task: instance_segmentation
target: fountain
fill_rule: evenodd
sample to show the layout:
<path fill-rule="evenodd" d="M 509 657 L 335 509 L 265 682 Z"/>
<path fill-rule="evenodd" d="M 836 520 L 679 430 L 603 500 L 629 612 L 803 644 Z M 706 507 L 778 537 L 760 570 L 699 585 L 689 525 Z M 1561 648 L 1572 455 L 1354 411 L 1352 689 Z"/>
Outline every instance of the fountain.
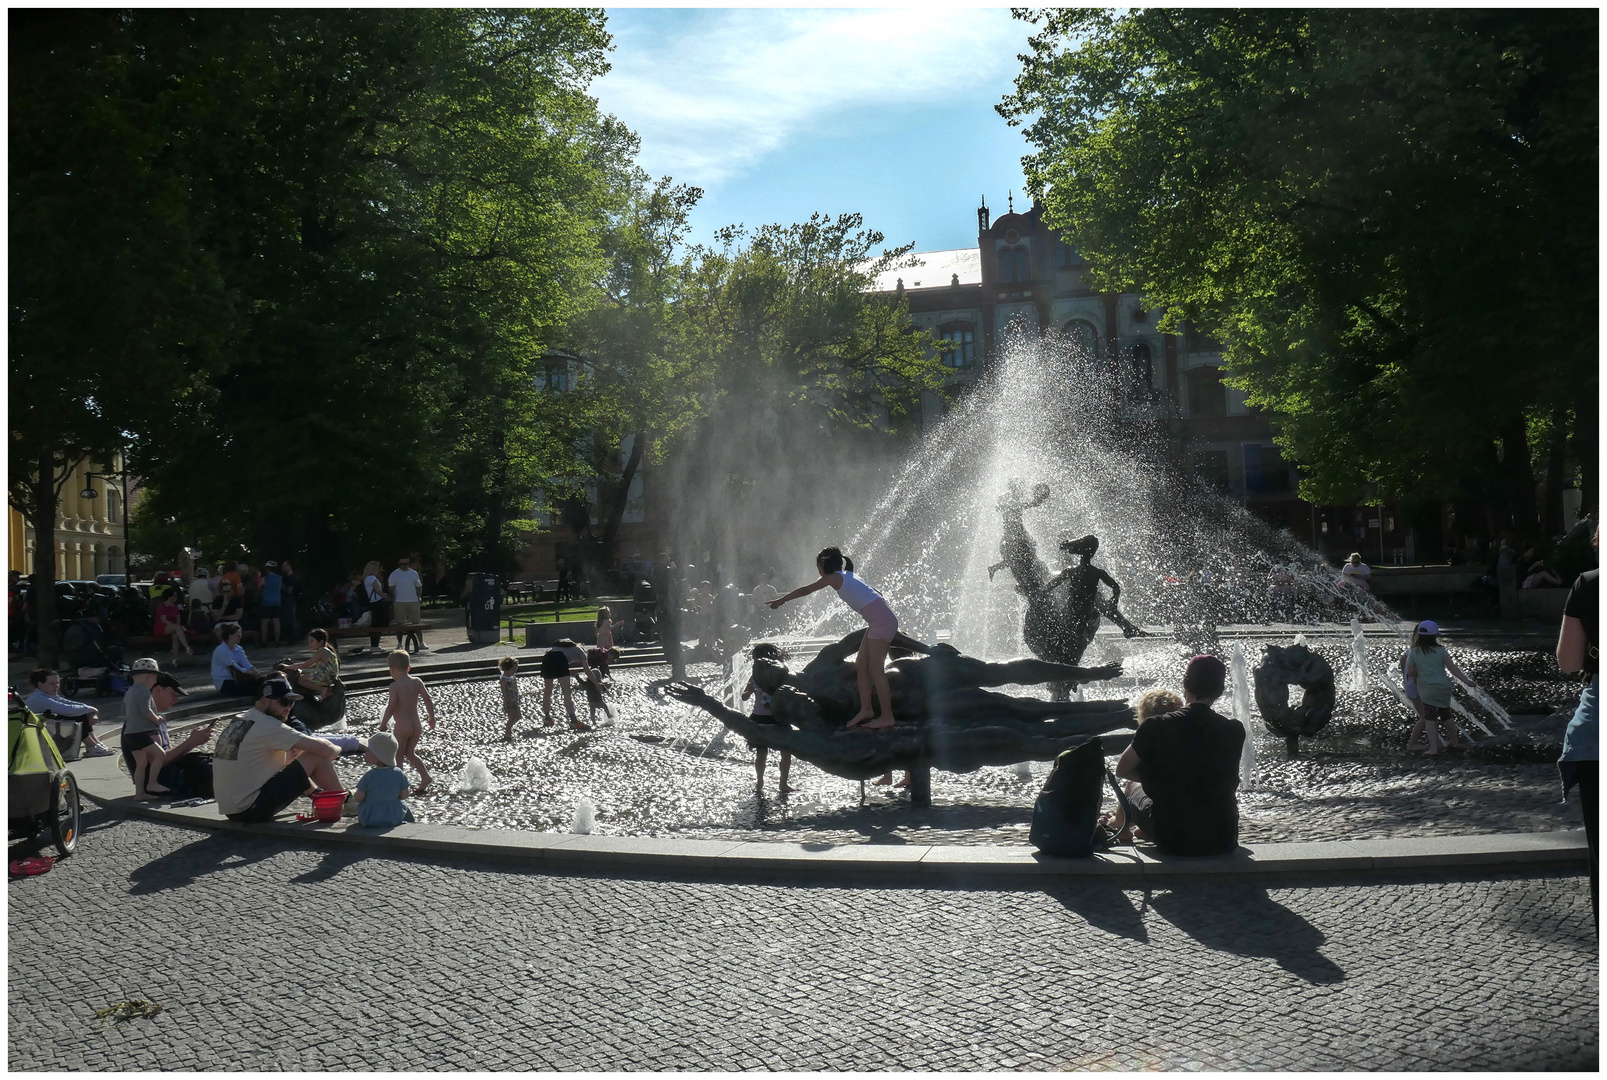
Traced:
<path fill-rule="evenodd" d="M 841 519 L 861 523 L 839 534 L 825 525 L 796 541 L 810 552 L 839 540 L 898 614 L 904 631 L 936 648 L 933 656 L 895 661 L 888 682 L 925 704 L 891 732 L 836 732 L 858 704 L 843 695 L 844 635 L 863 625 L 832 598 L 817 594 L 783 610 L 787 621 L 762 636 L 805 665 L 785 688 L 730 643 L 715 662 L 683 657 L 688 683 L 673 686 L 659 667 L 617 669 L 617 726 L 580 736 L 530 726 L 507 744 L 496 697 L 473 685 L 432 687 L 448 719 L 424 741 L 431 768 L 451 774 L 477 756 L 497 779 L 492 792 L 439 792 L 414 804 L 419 820 L 562 832 L 582 826 L 604 834 L 852 842 L 896 828 L 903 840 L 931 843 L 1025 843 L 1036 784 L 1057 751 L 1124 726 L 1128 703 L 1150 687 L 1177 687 L 1190 653 L 1214 640 L 1233 671 L 1233 694 L 1219 706 L 1247 727 L 1240 814 L 1247 842 L 1408 834 L 1438 825 L 1392 812 L 1399 796 L 1456 804 L 1447 832 L 1556 827 L 1550 766 L 1527 761 L 1519 786 L 1506 774 L 1472 800 L 1458 784 L 1474 762 L 1426 763 L 1400 753 L 1414 716 L 1392 672 L 1409 634 L 1382 605 L 1334 589 L 1335 571 L 1286 532 L 1272 528 L 1175 466 L 1164 413 L 1154 402 L 1129 400 L 1103 364 L 1062 341 L 1015 337 L 997 355 L 986 378 L 926 435 L 905 466 L 881 478 L 869 509 L 844 498 Z M 1098 578 L 1094 613 L 1067 605 L 1064 573 L 1043 611 L 1079 628 L 1075 665 L 1030 658 L 1028 615 L 1060 570 L 1038 562 L 1038 553 L 1060 552 L 1122 584 L 1118 610 Z M 1450 643 L 1459 661 L 1519 713 L 1549 712 L 1577 690 L 1518 660 Z M 795 754 L 790 801 L 756 790 L 752 756 L 736 734 Z M 750 678 L 771 680 L 790 719 L 785 733 L 755 731 L 740 695 Z M 1465 706 L 1473 729 L 1506 725 L 1499 706 L 1474 694 Z M 860 783 L 889 769 L 910 768 L 913 798 Z M 355 731 L 372 730 L 384 701 L 356 695 L 350 720 Z M 959 681 L 915 679 L 921 665 L 947 662 Z M 753 566 L 780 560 L 801 529 L 789 522 L 773 556 L 758 555 Z M 778 474 L 777 483 L 849 484 L 839 475 L 802 479 L 802 470 Z M 1543 687 L 1520 711 L 1513 694 Z M 1149 633 L 1130 636 L 1111 610 Z M 357 763 L 341 762 L 342 779 L 355 782 Z M 1112 734 L 1101 749 L 1116 753 L 1125 739 Z M 1306 622 L 1300 636 L 1270 624 Z"/>

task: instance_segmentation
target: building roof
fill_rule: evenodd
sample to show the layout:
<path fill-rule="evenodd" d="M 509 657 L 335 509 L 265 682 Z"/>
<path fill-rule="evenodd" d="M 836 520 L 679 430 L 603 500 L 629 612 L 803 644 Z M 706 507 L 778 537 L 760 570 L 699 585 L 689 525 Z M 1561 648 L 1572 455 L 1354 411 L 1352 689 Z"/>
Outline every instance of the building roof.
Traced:
<path fill-rule="evenodd" d="M 957 273 L 960 285 L 978 285 L 982 282 L 980 249 L 976 247 L 958 249 L 915 253 L 901 261 L 916 260 L 918 265 L 886 270 L 878 275 L 871 287 L 872 291 L 889 292 L 896 290 L 898 279 L 903 280 L 906 291 L 945 287 L 950 287 Z"/>

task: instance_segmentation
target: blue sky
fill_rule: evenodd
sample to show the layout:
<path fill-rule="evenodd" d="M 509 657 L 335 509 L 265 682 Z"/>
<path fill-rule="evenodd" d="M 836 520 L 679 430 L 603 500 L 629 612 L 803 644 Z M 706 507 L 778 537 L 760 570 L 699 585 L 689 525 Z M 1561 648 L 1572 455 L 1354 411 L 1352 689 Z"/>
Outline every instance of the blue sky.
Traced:
<path fill-rule="evenodd" d="M 1028 148 L 1018 129 L 1009 128 L 992 108 L 1010 89 L 1030 30 L 1002 8 L 857 9 L 609 8 L 608 24 L 615 41 L 611 73 L 592 85 L 600 104 L 641 135 L 643 168 L 703 188 L 706 195 L 693 217 L 693 240 L 707 242 L 718 226 L 804 220 L 812 211 L 860 213 L 893 244 L 914 242 L 918 251 L 975 246 L 977 200 L 984 194 L 995 216 L 1005 211 L 1007 191 L 1014 189 L 1019 209 L 1026 206 L 1019 160 Z"/>

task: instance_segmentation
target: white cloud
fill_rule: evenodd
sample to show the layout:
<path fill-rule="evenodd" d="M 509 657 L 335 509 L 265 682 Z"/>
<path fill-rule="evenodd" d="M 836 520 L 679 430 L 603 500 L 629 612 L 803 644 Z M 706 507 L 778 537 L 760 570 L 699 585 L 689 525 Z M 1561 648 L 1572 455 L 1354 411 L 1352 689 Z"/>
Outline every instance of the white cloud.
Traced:
<path fill-rule="evenodd" d="M 859 130 L 876 121 L 878 110 L 931 106 L 1006 90 L 1029 29 L 1003 9 L 939 8 L 935 9 L 837 10 L 714 9 L 694 12 L 609 12 L 616 42 L 612 72 L 593 87 L 603 106 L 643 137 L 642 165 L 650 171 L 709 187 L 736 176 L 797 134 L 815 134 L 837 125 Z"/>

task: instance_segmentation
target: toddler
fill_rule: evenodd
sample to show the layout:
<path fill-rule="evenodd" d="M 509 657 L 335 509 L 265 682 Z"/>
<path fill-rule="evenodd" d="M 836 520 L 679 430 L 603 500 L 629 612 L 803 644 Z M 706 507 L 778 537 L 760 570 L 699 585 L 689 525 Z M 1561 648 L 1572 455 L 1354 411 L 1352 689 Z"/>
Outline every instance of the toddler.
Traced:
<path fill-rule="evenodd" d="M 751 720 L 757 724 L 772 725 L 776 722 L 772 714 L 770 697 L 751 677 L 741 695 L 743 701 L 753 696 L 754 704 Z M 766 745 L 749 740 L 749 748 L 755 751 L 756 779 L 756 790 L 762 794 L 764 773 L 769 749 Z M 788 783 L 792 758 L 790 751 L 783 750 L 780 754 L 778 796 L 783 797 L 795 790 Z M 754 646 L 751 652 L 752 660 L 766 659 L 784 663 L 786 656 L 779 647 L 770 643 L 759 643 Z"/>
<path fill-rule="evenodd" d="M 499 662 L 499 688 L 507 719 L 503 739 L 508 742 L 513 742 L 515 723 L 522 719 L 517 678 L 518 658 L 510 655 L 502 658 Z"/>
<path fill-rule="evenodd" d="M 617 659 L 619 655 L 614 639 L 614 633 L 626 626 L 623 621 L 616 622 L 611 619 L 611 608 L 605 605 L 599 607 L 596 621 L 595 634 L 596 641 L 594 649 L 588 651 L 588 659 L 604 679 L 609 678 L 609 664 L 612 659 Z"/>
<path fill-rule="evenodd" d="M 398 750 L 397 765 L 404 759 L 420 773 L 421 781 L 415 793 L 421 796 L 427 793 L 432 781 L 431 775 L 415 750 L 422 733 L 422 725 L 418 713 L 420 699 L 425 703 L 430 729 L 436 726 L 435 708 L 424 682 L 410 674 L 410 655 L 404 650 L 395 650 L 389 656 L 389 668 L 394 680 L 390 687 L 388 702 L 380 723 L 380 732 L 385 733 L 391 721 L 395 719 Z"/>
<path fill-rule="evenodd" d="M 373 767 L 361 777 L 351 797 L 352 802 L 357 805 L 357 825 L 364 827 L 384 827 L 415 821 L 410 808 L 401 800 L 411 792 L 405 772 L 397 766 L 398 741 L 391 734 L 382 731 L 370 738 L 364 758 Z"/>
<path fill-rule="evenodd" d="M 1182 698 L 1172 690 L 1156 689 L 1147 692 L 1141 696 L 1135 707 L 1137 725 L 1142 725 L 1148 718 L 1180 710 L 1185 706 Z M 1123 843 L 1131 843 L 1132 838 L 1129 833 L 1123 810 L 1119 802 L 1115 812 L 1100 816 L 1100 824 L 1109 828 L 1116 838 Z M 1140 784 L 1127 780 L 1124 784 L 1124 794 L 1131 796 L 1138 791 Z"/>

